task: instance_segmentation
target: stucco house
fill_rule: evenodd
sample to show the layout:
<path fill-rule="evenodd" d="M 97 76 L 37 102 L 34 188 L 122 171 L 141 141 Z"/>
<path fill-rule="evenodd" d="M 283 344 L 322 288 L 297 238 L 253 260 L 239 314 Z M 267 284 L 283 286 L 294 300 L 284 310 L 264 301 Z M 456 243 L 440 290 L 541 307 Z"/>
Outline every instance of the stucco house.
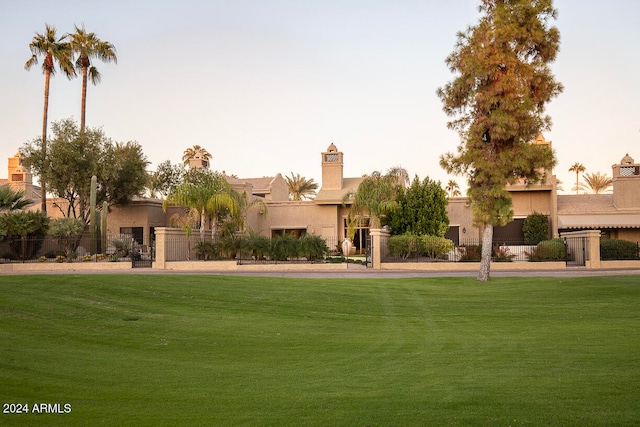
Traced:
<path fill-rule="evenodd" d="M 495 243 L 514 242 L 522 239 L 522 225 L 525 218 L 534 211 L 549 216 L 552 238 L 564 231 L 595 229 L 602 230 L 603 237 L 640 241 L 640 166 L 627 154 L 619 163 L 612 166 L 613 186 L 611 194 L 557 195 L 557 179 L 552 171 L 547 171 L 545 182 L 528 186 L 523 183 L 509 186 L 513 201 L 514 220 L 506 226 L 494 228 Z M 269 237 L 286 232 L 297 236 L 308 233 L 325 237 L 330 248 L 338 245 L 346 236 L 349 205 L 343 205 L 343 195 L 358 188 L 363 177 L 343 177 L 345 155 L 332 143 L 325 151 L 321 153 L 322 180 L 316 199 L 307 201 L 290 201 L 286 183 L 281 174 L 270 177 L 244 179 L 227 176 L 228 183 L 236 190 L 262 200 L 266 206 L 266 213 L 256 210 L 249 212 L 246 222 L 253 232 Z M 112 207 L 108 216 L 108 234 L 131 234 L 140 244 L 149 245 L 154 242 L 154 228 L 171 226 L 171 217 L 185 213 L 185 208 L 171 207 L 165 212 L 162 208 L 162 199 L 138 198 L 128 205 Z M 451 225 L 446 235 L 457 244 L 479 239 L 480 231 L 473 226 L 471 210 L 463 196 L 449 199 L 448 212 Z M 8 161 L 8 179 L 0 180 L 0 184 L 9 183 L 13 188 L 25 190 L 25 194 L 36 202 L 31 208 L 39 209 L 39 189 L 33 185 L 31 173 L 21 165 L 19 152 Z M 357 230 L 354 244 L 361 251 L 366 248 L 369 229 L 364 226 Z M 54 217 L 61 215 L 53 205 L 56 200 L 48 200 L 48 214 Z M 541 134 L 533 143 L 552 146 Z M 209 166 L 197 161 L 190 165 L 195 168 Z"/>

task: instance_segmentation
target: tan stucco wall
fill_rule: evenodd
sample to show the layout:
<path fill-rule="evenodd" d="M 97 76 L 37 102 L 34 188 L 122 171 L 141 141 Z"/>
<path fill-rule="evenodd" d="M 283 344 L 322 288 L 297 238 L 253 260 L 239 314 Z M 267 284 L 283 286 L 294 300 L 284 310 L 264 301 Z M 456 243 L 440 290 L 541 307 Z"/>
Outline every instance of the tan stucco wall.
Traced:
<path fill-rule="evenodd" d="M 317 205 L 311 201 L 297 202 L 267 203 L 267 211 L 265 215 L 252 211 L 247 217 L 247 223 L 252 230 L 258 234 L 271 237 L 271 230 L 280 229 L 304 229 L 308 233 L 325 237 L 336 237 L 343 232 L 341 215 L 346 216 L 347 208 L 334 205 Z"/>

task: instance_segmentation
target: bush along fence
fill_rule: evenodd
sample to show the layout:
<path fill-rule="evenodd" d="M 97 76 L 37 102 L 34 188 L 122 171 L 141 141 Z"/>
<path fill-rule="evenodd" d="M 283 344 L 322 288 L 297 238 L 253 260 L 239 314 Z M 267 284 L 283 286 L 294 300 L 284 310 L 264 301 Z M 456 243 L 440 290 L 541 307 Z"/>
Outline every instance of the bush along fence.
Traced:
<path fill-rule="evenodd" d="M 105 242 L 100 238 L 92 239 L 87 232 L 84 236 L 71 238 L 55 238 L 50 236 L 40 237 L 11 236 L 0 241 L 0 263 L 18 262 L 22 263 L 73 262 L 129 262 L 139 259 L 153 259 L 153 247 L 137 243 L 131 236 L 126 234 L 116 235 L 107 235 Z M 96 248 L 96 253 L 91 253 L 89 248 Z"/>
<path fill-rule="evenodd" d="M 163 237 L 158 240 L 159 255 L 165 262 L 178 261 L 202 261 L 233 260 L 241 264 L 311 263 L 342 262 L 343 260 L 338 248 L 338 238 L 324 237 L 306 234 L 298 238 L 288 234 L 279 235 L 269 238 L 265 236 L 235 235 L 215 239 L 208 233 L 203 236 L 192 234 L 188 236 L 180 229 L 167 229 L 156 229 Z"/>
<path fill-rule="evenodd" d="M 543 240 L 534 245 L 528 244 L 521 240 L 494 242 L 492 246 L 492 262 L 553 262 L 562 261 L 579 266 L 585 266 L 587 262 L 596 263 L 600 260 L 636 260 L 640 259 L 639 243 L 621 240 L 600 240 L 600 232 L 595 229 L 583 232 L 564 233 L 562 238 Z M 481 241 L 472 239 L 462 240 L 456 245 L 450 240 L 434 236 L 422 236 L 406 234 L 384 237 L 382 243 L 386 250 L 383 256 L 383 262 L 391 263 L 422 262 L 479 262 L 481 258 L 482 246 Z"/>

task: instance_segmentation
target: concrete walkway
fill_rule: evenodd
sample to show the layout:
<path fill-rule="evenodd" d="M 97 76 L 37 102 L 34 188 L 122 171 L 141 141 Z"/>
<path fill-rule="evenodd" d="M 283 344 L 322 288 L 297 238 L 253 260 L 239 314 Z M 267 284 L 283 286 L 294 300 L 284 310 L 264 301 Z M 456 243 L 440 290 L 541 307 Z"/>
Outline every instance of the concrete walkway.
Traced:
<path fill-rule="evenodd" d="M 186 270 L 164 270 L 148 268 L 142 268 L 119 270 L 93 270 L 89 271 L 75 270 L 64 270 L 56 271 L 46 270 L 14 271 L 0 272 L 0 277 L 15 275 L 80 274 L 139 274 L 146 275 L 165 274 L 178 275 L 183 274 L 239 276 L 254 277 L 270 277 L 352 279 L 395 278 L 465 277 L 477 277 L 477 271 L 423 271 L 401 270 L 379 270 L 367 269 L 360 265 L 349 265 L 347 269 L 332 271 L 315 271 L 311 270 L 299 271 L 256 271 L 200 270 L 196 269 Z M 569 268 L 560 270 L 537 270 L 491 271 L 491 277 L 582 277 L 628 275 L 636 275 L 640 285 L 640 269 L 602 269 Z"/>

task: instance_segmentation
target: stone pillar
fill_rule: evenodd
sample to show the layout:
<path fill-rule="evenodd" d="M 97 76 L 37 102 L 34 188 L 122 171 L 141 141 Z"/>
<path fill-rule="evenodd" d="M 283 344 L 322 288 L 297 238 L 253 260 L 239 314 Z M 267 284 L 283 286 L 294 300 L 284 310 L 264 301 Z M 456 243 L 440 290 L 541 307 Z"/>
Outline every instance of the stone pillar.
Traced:
<path fill-rule="evenodd" d="M 388 249 L 388 239 L 390 236 L 390 232 L 385 229 L 369 229 L 369 235 L 371 236 L 372 244 L 372 268 L 380 270 L 382 262 L 383 257 L 387 255 Z"/>
<path fill-rule="evenodd" d="M 586 268 L 601 268 L 600 243 L 600 238 L 601 234 L 600 230 L 582 230 L 580 231 L 561 233 L 561 238 L 571 239 L 582 238 L 586 238 L 585 251 L 585 260 L 578 260 L 583 261 Z"/>
<path fill-rule="evenodd" d="M 154 268 L 162 269 L 166 269 L 166 263 L 169 258 L 170 252 L 171 250 L 175 250 L 174 245 L 169 246 L 169 242 L 175 241 L 177 236 L 185 236 L 185 231 L 179 228 L 159 227 L 155 228 L 156 244 L 156 259 L 154 264 Z M 184 238 L 185 244 L 186 246 L 186 238 Z"/>

